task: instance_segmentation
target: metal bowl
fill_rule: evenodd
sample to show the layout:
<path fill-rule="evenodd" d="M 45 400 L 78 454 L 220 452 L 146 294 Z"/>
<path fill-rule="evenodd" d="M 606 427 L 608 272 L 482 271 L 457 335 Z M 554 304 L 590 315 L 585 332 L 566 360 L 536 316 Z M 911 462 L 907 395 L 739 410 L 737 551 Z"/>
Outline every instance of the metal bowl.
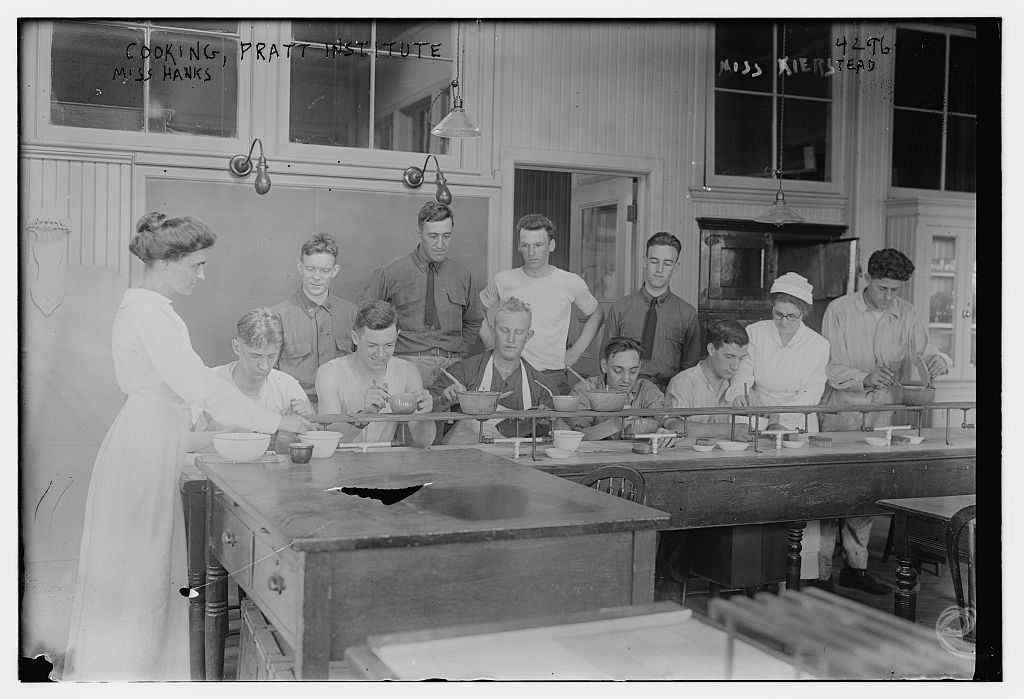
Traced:
<path fill-rule="evenodd" d="M 904 405 L 925 405 L 933 402 L 935 395 L 935 389 L 930 387 L 916 386 L 903 386 L 901 391 L 896 392 L 903 394 L 898 397 L 898 402 Z"/>
<path fill-rule="evenodd" d="M 587 393 L 591 406 L 594 411 L 610 412 L 622 410 L 628 398 L 628 392 L 609 389 L 591 389 Z"/>
<path fill-rule="evenodd" d="M 459 391 L 457 393 L 462 413 L 470 414 L 488 414 L 496 412 L 498 398 L 502 394 L 492 391 Z"/>

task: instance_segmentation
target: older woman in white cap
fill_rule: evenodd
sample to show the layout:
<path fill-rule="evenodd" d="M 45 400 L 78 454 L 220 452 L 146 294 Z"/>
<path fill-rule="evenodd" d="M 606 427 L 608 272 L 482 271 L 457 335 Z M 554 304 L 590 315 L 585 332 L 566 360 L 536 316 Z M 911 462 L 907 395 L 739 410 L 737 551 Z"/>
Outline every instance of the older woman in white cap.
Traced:
<path fill-rule="evenodd" d="M 754 323 L 745 327 L 750 339 L 749 351 L 725 394 L 725 399 L 736 406 L 817 405 L 822 395 L 826 384 L 826 367 L 829 357 L 829 341 L 803 324 L 803 318 L 809 313 L 813 303 L 812 288 L 807 279 L 792 271 L 775 279 L 769 295 L 773 319 Z M 771 421 L 792 428 L 803 428 L 804 415 L 797 413 L 772 415 Z M 808 431 L 818 431 L 816 414 L 809 414 Z"/>

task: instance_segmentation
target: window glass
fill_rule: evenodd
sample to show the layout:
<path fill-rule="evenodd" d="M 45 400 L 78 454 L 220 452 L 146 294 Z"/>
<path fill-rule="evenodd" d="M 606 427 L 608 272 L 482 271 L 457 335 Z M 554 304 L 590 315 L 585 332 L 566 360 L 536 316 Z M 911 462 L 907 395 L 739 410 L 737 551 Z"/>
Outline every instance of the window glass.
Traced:
<path fill-rule="evenodd" d="M 894 186 L 965 192 L 976 192 L 976 38 L 907 29 L 897 29 L 894 98 L 892 180 Z"/>
<path fill-rule="evenodd" d="M 942 114 L 901 110 L 894 110 L 892 173 L 892 186 L 934 189 L 940 188 L 942 124 Z"/>
<path fill-rule="evenodd" d="M 215 31 L 233 34 L 238 34 L 238 22 L 234 21 L 213 21 L 191 20 L 183 20 L 173 18 L 169 19 L 163 19 L 153 20 L 153 24 L 162 27 L 173 27 L 196 30 L 211 31 Z"/>
<path fill-rule="evenodd" d="M 957 36 L 950 36 L 949 102 L 949 111 L 970 114 L 976 114 L 976 39 Z"/>
<path fill-rule="evenodd" d="M 368 58 L 360 59 L 353 55 L 347 58 L 327 59 L 321 56 L 291 62 L 290 117 L 290 138 L 292 142 L 365 148 L 369 148 L 369 108 L 371 63 Z"/>
<path fill-rule="evenodd" d="M 296 22 L 291 25 L 294 41 L 310 43 L 306 60 L 291 61 L 289 140 L 298 143 L 441 154 L 449 152 L 448 140 L 430 135 L 430 129 L 444 118 L 451 106 L 450 85 L 454 75 L 452 24 L 447 22 L 385 20 L 377 22 Z M 328 57 L 325 45 L 334 46 Z"/>
<path fill-rule="evenodd" d="M 964 117 L 949 115 L 947 125 L 946 180 L 946 190 L 972 192 L 976 191 L 976 164 L 977 146 L 976 119 L 972 117 Z"/>
<path fill-rule="evenodd" d="M 826 58 L 832 55 L 830 25 L 825 22 L 784 23 L 758 22 L 719 22 L 715 30 L 715 175 L 762 177 L 770 176 L 774 170 L 783 170 L 783 178 L 816 181 L 831 181 L 831 99 L 833 78 L 827 75 Z M 785 61 L 781 69 L 777 59 Z"/>
<path fill-rule="evenodd" d="M 805 100 L 786 97 L 785 102 L 784 122 L 783 159 L 781 165 L 784 178 L 805 180 L 830 181 L 830 165 L 827 150 L 830 141 L 830 102 Z"/>
<path fill-rule="evenodd" d="M 238 76 L 237 71 L 238 37 L 221 35 L 237 29 L 237 23 L 176 21 L 171 24 L 192 30 L 211 29 L 221 33 L 159 29 L 150 24 L 131 25 L 82 22 L 55 22 L 52 35 L 50 124 L 112 130 L 234 137 L 237 131 Z"/>
<path fill-rule="evenodd" d="M 91 25 L 79 23 L 59 22 L 54 25 L 53 35 L 50 120 L 52 124 L 129 131 L 142 131 L 144 127 L 144 107 L 142 83 L 134 80 L 143 76 L 144 64 L 140 61 L 130 62 L 125 60 L 125 48 L 132 42 L 141 45 L 145 40 L 144 30 L 135 28 Z M 114 79 L 114 67 L 130 66 L 133 72 Z"/>
<path fill-rule="evenodd" d="M 716 95 L 715 144 L 715 172 L 720 175 L 764 177 L 766 168 L 771 169 L 773 160 L 772 155 L 771 117 L 772 101 L 770 97 L 719 91 Z"/>
<path fill-rule="evenodd" d="M 184 133 L 209 136 L 230 137 L 235 136 L 238 93 L 238 42 L 232 38 L 159 31 L 155 30 L 151 33 L 153 45 L 199 45 L 203 58 L 197 61 L 186 59 L 177 64 L 159 61 L 153 64 L 154 79 L 150 81 L 148 117 L 149 132 Z M 217 59 L 206 58 L 216 53 Z M 197 70 L 200 77 L 194 77 Z"/>
<path fill-rule="evenodd" d="M 900 29 L 897 33 L 895 56 L 895 82 L 894 99 L 897 106 L 938 110 L 942 109 L 945 77 L 945 36 L 940 34 Z"/>

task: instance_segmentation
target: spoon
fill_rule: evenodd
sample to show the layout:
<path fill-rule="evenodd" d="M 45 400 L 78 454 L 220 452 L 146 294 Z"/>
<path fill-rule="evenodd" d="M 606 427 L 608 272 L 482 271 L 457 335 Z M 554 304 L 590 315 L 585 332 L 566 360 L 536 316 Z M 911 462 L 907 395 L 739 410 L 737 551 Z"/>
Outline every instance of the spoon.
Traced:
<path fill-rule="evenodd" d="M 466 389 L 464 385 L 457 379 L 446 370 L 442 367 L 440 370 L 446 377 L 450 379 L 459 391 L 465 391 Z"/>
<path fill-rule="evenodd" d="M 552 398 L 554 397 L 554 393 L 544 384 L 535 378 L 534 381 L 537 385 L 541 387 L 546 391 L 547 391 Z"/>
<path fill-rule="evenodd" d="M 580 381 L 585 381 L 586 379 L 572 368 L 573 367 L 567 366 L 566 368 Z"/>

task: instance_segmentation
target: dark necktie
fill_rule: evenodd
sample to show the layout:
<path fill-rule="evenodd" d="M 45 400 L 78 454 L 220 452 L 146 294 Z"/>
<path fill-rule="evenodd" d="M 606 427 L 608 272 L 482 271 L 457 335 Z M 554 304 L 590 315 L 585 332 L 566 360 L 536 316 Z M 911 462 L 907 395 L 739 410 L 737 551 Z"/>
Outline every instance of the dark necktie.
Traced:
<path fill-rule="evenodd" d="M 641 359 L 651 359 L 652 357 L 656 326 L 657 324 L 657 314 L 656 309 L 657 299 L 651 299 L 645 318 L 641 338 Z"/>
<path fill-rule="evenodd" d="M 432 329 L 439 328 L 439 325 L 434 293 L 436 272 L 436 265 L 433 263 L 428 263 L 428 273 L 426 290 L 424 323 L 426 327 Z"/>

